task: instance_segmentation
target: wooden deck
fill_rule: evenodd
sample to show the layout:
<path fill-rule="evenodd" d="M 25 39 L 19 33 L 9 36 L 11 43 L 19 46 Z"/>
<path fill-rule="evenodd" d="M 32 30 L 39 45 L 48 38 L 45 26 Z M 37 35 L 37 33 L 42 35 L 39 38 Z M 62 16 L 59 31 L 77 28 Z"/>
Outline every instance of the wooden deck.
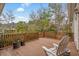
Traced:
<path fill-rule="evenodd" d="M 12 49 L 11 45 L 10 47 L 6 47 L 5 49 L 1 50 L 0 51 L 0 55 L 3 56 L 46 56 L 46 54 L 42 48 L 43 45 L 49 47 L 47 48 L 53 47 L 53 43 L 57 43 L 59 40 L 47 38 L 38 38 L 40 39 L 29 42 L 26 42 L 25 46 L 21 46 L 20 48 L 16 49 Z M 75 47 L 74 42 L 69 42 L 68 47 L 70 48 L 71 52 L 71 56 L 78 56 L 78 53 Z"/>

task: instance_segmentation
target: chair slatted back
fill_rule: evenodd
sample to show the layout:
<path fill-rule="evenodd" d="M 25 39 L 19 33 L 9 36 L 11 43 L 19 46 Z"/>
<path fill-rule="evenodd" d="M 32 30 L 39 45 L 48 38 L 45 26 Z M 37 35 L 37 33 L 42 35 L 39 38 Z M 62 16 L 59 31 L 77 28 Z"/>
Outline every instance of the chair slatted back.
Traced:
<path fill-rule="evenodd" d="M 62 55 L 66 50 L 69 40 L 68 36 L 64 36 L 64 38 L 63 36 L 58 45 L 57 53 L 55 54 L 59 55 Z"/>

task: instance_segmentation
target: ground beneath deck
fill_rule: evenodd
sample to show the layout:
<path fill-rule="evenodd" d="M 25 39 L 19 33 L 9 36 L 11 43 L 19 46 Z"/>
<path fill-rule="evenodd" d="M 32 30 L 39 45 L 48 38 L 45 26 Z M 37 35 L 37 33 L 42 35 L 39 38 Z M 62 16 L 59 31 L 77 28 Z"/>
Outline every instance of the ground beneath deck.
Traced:
<path fill-rule="evenodd" d="M 60 40 L 55 39 L 45 38 L 40 38 L 38 39 L 30 42 L 26 42 L 25 46 L 21 46 L 20 48 L 16 49 L 12 49 L 12 47 L 8 47 L 2 50 L 0 50 L 0 55 L 5 56 L 45 56 L 46 54 L 44 50 L 43 51 L 42 46 L 44 46 L 49 47 L 47 48 L 53 47 L 53 43 L 56 43 Z M 78 56 L 78 53 L 75 47 L 74 42 L 69 42 L 68 47 L 69 47 L 71 51 L 71 55 L 74 56 Z"/>

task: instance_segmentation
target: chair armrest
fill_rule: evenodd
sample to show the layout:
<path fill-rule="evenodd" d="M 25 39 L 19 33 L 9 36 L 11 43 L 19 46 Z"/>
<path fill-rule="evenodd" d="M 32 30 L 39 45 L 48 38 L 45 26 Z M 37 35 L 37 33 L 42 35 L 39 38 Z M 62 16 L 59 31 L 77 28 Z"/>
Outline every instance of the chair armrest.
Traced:
<path fill-rule="evenodd" d="M 58 48 L 58 44 L 54 43 L 53 42 L 53 46 L 56 48 Z"/>
<path fill-rule="evenodd" d="M 44 46 L 41 47 L 45 50 L 45 51 L 48 56 L 56 56 L 56 54 L 51 50 Z"/>

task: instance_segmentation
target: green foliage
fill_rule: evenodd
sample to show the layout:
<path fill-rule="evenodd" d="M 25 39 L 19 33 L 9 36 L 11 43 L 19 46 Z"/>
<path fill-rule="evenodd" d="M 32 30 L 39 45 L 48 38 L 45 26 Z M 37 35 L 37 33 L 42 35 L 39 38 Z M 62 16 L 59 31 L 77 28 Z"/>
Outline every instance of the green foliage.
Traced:
<path fill-rule="evenodd" d="M 41 8 L 43 9 L 39 9 L 37 12 L 37 13 L 32 12 L 34 13 L 29 16 L 31 16 L 31 20 L 33 20 L 29 22 L 29 26 L 33 26 L 31 28 L 31 32 L 32 30 L 37 32 L 40 31 L 38 32 L 47 31 L 49 26 L 49 23 L 50 19 L 49 21 L 50 14 L 49 13 L 49 9 Z M 37 16 L 38 16 L 38 17 L 37 18 Z"/>
<path fill-rule="evenodd" d="M 61 25 L 62 21 L 63 22 L 64 17 L 64 13 L 62 13 L 61 6 L 61 4 L 54 4 L 54 6 L 50 5 L 49 6 L 48 8 L 42 8 L 36 11 L 33 11 L 30 15 L 30 19 L 29 23 L 25 24 L 27 23 L 21 21 L 17 23 L 16 30 L 17 28 L 17 32 L 23 33 L 21 32 L 27 32 L 31 33 L 32 31 L 32 33 L 36 32 L 40 32 L 51 31 L 55 32 L 59 31 L 62 26 Z M 53 14 L 55 14 L 55 24 L 52 23 L 54 22 L 50 23 L 50 19 Z M 50 6 L 51 8 L 52 9 L 49 8 Z M 53 9 L 53 11 L 50 10 Z M 63 28 L 62 29 L 63 31 Z"/>
<path fill-rule="evenodd" d="M 34 24 L 30 24 L 29 23 L 27 32 L 32 33 L 33 33 L 37 32 L 37 28 L 38 29 L 36 25 Z"/>
<path fill-rule="evenodd" d="M 25 22 L 21 21 L 17 23 L 16 28 L 17 32 L 21 33 L 26 32 L 27 28 L 27 26 Z"/>
<path fill-rule="evenodd" d="M 0 48 L 4 47 L 4 40 L 0 40 Z"/>
<path fill-rule="evenodd" d="M 46 31 L 48 28 L 49 24 L 49 20 L 47 19 L 42 19 L 38 21 L 37 24 L 41 32 L 42 31 Z"/>
<path fill-rule="evenodd" d="M 49 31 L 56 32 L 56 27 L 52 25 L 51 27 L 50 25 Z"/>

